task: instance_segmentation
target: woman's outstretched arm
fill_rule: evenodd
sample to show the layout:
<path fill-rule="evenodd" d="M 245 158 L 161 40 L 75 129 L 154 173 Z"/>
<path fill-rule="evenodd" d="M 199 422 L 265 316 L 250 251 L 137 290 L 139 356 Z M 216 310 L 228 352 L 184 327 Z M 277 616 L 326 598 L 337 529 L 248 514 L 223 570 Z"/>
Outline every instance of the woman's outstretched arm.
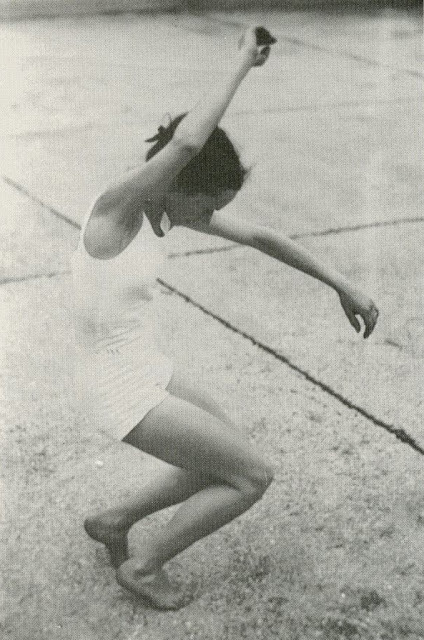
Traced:
<path fill-rule="evenodd" d="M 365 324 L 364 338 L 368 337 L 374 329 L 378 316 L 378 311 L 373 301 L 334 269 L 326 265 L 311 254 L 306 248 L 280 233 L 265 226 L 255 225 L 240 219 L 233 219 L 224 212 L 216 211 L 208 222 L 198 223 L 192 227 L 196 230 L 225 238 L 257 249 L 264 253 L 296 269 L 317 279 L 331 287 L 338 293 L 342 307 L 350 323 L 358 333 L 362 329 L 356 315 L 361 317 Z"/>

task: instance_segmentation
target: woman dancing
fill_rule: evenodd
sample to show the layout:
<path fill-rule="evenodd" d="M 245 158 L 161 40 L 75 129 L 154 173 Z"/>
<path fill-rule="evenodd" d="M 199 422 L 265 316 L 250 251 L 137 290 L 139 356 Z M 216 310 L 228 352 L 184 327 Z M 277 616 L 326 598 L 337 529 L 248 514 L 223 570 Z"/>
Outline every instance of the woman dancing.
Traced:
<path fill-rule="evenodd" d="M 163 568 L 164 564 L 198 540 L 223 526 L 248 509 L 261 497 L 272 481 L 273 471 L 233 424 L 218 404 L 202 391 L 192 387 L 155 345 L 154 332 L 146 316 L 162 259 L 160 239 L 173 227 L 183 226 L 250 246 L 327 284 L 337 292 L 348 319 L 356 331 L 360 331 L 359 315 L 365 323 L 364 337 L 369 336 L 376 323 L 378 312 L 373 302 L 336 272 L 313 258 L 305 249 L 271 229 L 228 217 L 222 210 L 234 197 L 242 185 L 246 173 L 230 140 L 218 125 L 238 87 L 250 70 L 266 63 L 271 47 L 257 44 L 258 31 L 251 27 L 244 33 L 225 78 L 189 112 L 173 120 L 168 127 L 160 127 L 143 166 L 125 175 L 97 198 L 82 229 L 80 243 L 73 257 L 73 266 L 77 331 L 81 361 L 78 373 L 84 407 L 95 424 L 115 437 L 172 465 L 134 499 L 85 520 L 85 529 L 92 538 L 105 544 L 117 569 L 117 581 L 156 608 L 175 609 L 184 604 L 182 593 L 170 583 Z M 157 511 L 181 503 L 176 513 L 146 544 L 138 558 L 128 557 L 127 538 L 129 529 L 139 520 Z"/>

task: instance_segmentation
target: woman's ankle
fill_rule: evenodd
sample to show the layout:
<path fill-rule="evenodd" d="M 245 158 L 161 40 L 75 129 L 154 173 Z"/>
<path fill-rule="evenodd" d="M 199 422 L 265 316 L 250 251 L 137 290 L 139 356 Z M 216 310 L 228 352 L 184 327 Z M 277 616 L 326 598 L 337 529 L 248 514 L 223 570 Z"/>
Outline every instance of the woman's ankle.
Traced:
<path fill-rule="evenodd" d="M 164 562 L 155 548 L 151 545 L 147 544 L 145 548 L 138 554 L 134 564 L 135 572 L 141 576 L 155 574 L 159 573 L 162 569 L 165 563 Z"/>

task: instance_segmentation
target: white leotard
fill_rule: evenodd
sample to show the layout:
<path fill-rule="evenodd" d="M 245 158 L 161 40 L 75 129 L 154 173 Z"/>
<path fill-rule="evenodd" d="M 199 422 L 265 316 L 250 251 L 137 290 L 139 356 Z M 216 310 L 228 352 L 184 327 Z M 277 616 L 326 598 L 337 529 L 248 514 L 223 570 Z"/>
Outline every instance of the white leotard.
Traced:
<path fill-rule="evenodd" d="M 75 369 L 76 384 L 81 409 L 93 426 L 121 439 L 133 429 L 149 411 L 168 396 L 166 389 L 172 376 L 173 368 L 172 363 L 157 347 L 154 336 L 155 332 L 151 315 L 151 303 L 157 291 L 156 277 L 164 258 L 160 245 L 161 241 L 154 233 L 146 216 L 137 235 L 121 253 L 112 259 L 98 259 L 91 256 L 85 248 L 83 238 L 89 215 L 82 228 L 79 244 L 72 257 L 77 365 Z"/>

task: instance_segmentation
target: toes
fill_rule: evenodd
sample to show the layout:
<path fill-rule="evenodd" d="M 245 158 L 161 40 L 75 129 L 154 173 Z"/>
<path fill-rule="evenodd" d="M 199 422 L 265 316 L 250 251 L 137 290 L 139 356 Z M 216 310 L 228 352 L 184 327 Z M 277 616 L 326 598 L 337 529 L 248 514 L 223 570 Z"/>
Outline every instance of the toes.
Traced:
<path fill-rule="evenodd" d="M 124 528 L 119 528 L 110 524 L 107 524 L 97 517 L 89 517 L 84 520 L 84 528 L 87 534 L 93 539 L 104 544 L 111 545 L 115 544 L 119 545 L 121 542 L 128 534 L 128 529 Z"/>
<path fill-rule="evenodd" d="M 122 586 L 139 596 L 145 603 L 155 608 L 165 610 L 176 610 L 188 604 L 189 600 L 172 586 L 165 572 L 161 571 L 157 574 L 152 574 L 142 575 L 142 569 L 133 561 L 130 559 L 121 564 L 116 573 L 117 582 Z"/>
<path fill-rule="evenodd" d="M 119 584 L 130 590 L 133 590 L 135 583 L 134 577 L 135 569 L 133 561 L 131 559 L 127 559 L 122 563 L 118 566 L 116 573 L 116 578 Z"/>
<path fill-rule="evenodd" d="M 120 566 L 117 571 L 117 579 L 127 580 L 131 575 L 137 571 L 137 567 L 132 559 L 130 558 L 123 562 Z"/>
<path fill-rule="evenodd" d="M 87 534 L 93 539 L 97 540 L 98 536 L 98 529 L 97 524 L 94 518 L 86 518 L 84 521 L 84 528 Z"/>

